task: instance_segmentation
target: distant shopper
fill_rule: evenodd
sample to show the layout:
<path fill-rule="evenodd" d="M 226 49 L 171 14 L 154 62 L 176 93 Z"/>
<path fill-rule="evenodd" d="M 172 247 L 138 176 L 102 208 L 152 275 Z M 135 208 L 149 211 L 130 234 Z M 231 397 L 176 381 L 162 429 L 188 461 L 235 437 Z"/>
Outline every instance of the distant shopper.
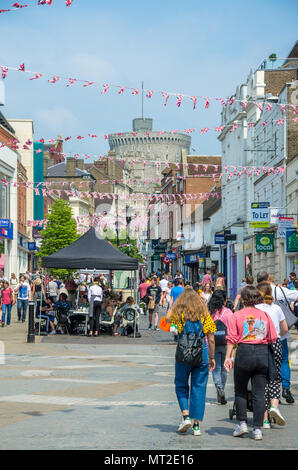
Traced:
<path fill-rule="evenodd" d="M 213 285 L 212 280 L 211 274 L 210 270 L 205 270 L 204 274 L 202 278 L 201 284 L 202 286 L 202 290 L 206 284 L 209 284 L 211 286 Z"/>
<path fill-rule="evenodd" d="M 31 288 L 29 282 L 26 281 L 24 275 L 20 275 L 20 281 L 17 285 L 14 291 L 14 292 L 18 294 L 17 301 L 17 309 L 18 321 L 21 322 L 19 321 L 25 322 L 26 318 L 26 314 L 29 300 L 31 300 Z"/>
<path fill-rule="evenodd" d="M 148 308 L 149 312 L 149 329 L 153 328 L 152 327 L 153 315 L 154 317 L 154 330 L 158 330 L 158 322 L 159 308 L 161 305 L 161 296 L 162 292 L 161 288 L 158 284 L 156 277 L 153 277 L 151 285 L 147 288 L 147 293 L 149 300 Z"/>
<path fill-rule="evenodd" d="M 253 437 L 256 441 L 262 439 L 262 433 L 261 429 L 263 425 L 265 406 L 265 389 L 267 382 L 269 354 L 268 347 L 269 342 L 275 343 L 277 336 L 275 327 L 269 315 L 258 309 L 255 306 L 263 302 L 263 298 L 257 289 L 252 286 L 247 286 L 242 290 L 241 299 L 244 305 L 244 308 L 234 313 L 230 319 L 228 325 L 227 346 L 226 357 L 224 365 L 227 371 L 233 368 L 233 348 L 238 345 L 236 355 L 234 373 L 236 416 L 239 422 L 233 434 L 234 437 L 239 437 L 248 433 L 247 420 L 247 388 L 249 380 L 251 380 L 252 388 L 253 410 Z"/>
<path fill-rule="evenodd" d="M 210 283 L 206 283 L 202 288 L 201 296 L 205 303 L 207 304 L 209 301 L 212 295 L 212 291 Z"/>
<path fill-rule="evenodd" d="M 218 273 L 214 288 L 214 290 L 218 290 L 223 289 L 221 290 L 226 290 L 225 279 L 224 274 L 222 273 Z"/>
<path fill-rule="evenodd" d="M 280 307 L 274 304 L 274 300 L 272 294 L 270 285 L 266 282 L 262 282 L 256 286 L 263 298 L 263 302 L 255 307 L 267 313 L 273 321 L 277 335 L 277 340 L 272 345 L 274 352 L 274 357 L 279 377 L 277 381 L 268 381 L 268 382 L 265 388 L 265 399 L 266 411 L 265 411 L 263 428 L 267 429 L 271 427 L 268 417 L 268 411 L 271 418 L 274 418 L 277 424 L 285 426 L 286 422 L 278 408 L 280 396 L 281 383 L 280 370 L 282 359 L 282 347 L 280 339 L 280 336 L 284 336 L 288 331 L 288 327 L 283 313 Z"/>
<path fill-rule="evenodd" d="M 171 308 L 184 289 L 184 283 L 183 279 L 177 279 L 177 283 L 171 290 L 170 303 L 169 307 Z"/>
<path fill-rule="evenodd" d="M 225 396 L 225 387 L 227 379 L 227 372 L 224 367 L 224 364 L 226 352 L 226 338 L 229 320 L 233 316 L 233 312 L 226 307 L 227 296 L 225 291 L 221 290 L 215 290 L 207 305 L 209 311 L 216 327 L 216 331 L 214 332 L 215 346 L 215 368 L 212 374 L 217 393 L 217 402 L 223 405 L 227 403 Z"/>
<path fill-rule="evenodd" d="M 191 419 L 193 419 L 193 435 L 198 436 L 201 434 L 200 427 L 200 423 L 203 419 L 205 410 L 206 393 L 209 371 L 213 371 L 215 366 L 214 355 L 214 332 L 216 328 L 214 323 L 209 314 L 207 307 L 199 295 L 192 289 L 184 289 L 174 304 L 172 309 L 167 312 L 166 319 L 168 323 L 175 323 L 177 326 L 179 337 L 177 348 L 179 347 L 179 341 L 183 341 L 183 336 L 188 334 L 202 341 L 202 356 L 195 362 L 187 363 L 177 359 L 176 354 L 175 373 L 175 391 L 182 414 L 182 421 L 178 428 L 178 433 L 185 433 L 192 425 Z M 189 353 L 193 355 L 194 351 L 189 347 Z M 208 339 L 208 347 L 205 340 L 206 335 Z"/>
<path fill-rule="evenodd" d="M 54 277 L 52 276 L 50 276 L 48 286 L 48 296 L 52 298 L 54 303 L 57 301 L 58 295 L 58 286 L 56 282 L 54 281 Z"/>
<path fill-rule="evenodd" d="M 248 285 L 253 285 L 254 281 L 254 277 L 252 276 L 248 276 L 245 278 L 245 282 L 242 282 L 236 296 L 234 303 L 234 307 L 233 308 L 235 312 L 237 309 L 237 307 L 243 308 L 243 305 L 241 305 L 241 300 L 240 302 L 241 297 L 241 293 L 242 289 Z"/>
<path fill-rule="evenodd" d="M 10 282 L 10 287 L 14 290 L 16 287 L 18 283 L 16 276 L 13 272 L 11 275 Z"/>
<path fill-rule="evenodd" d="M 2 290 L 1 296 L 2 312 L 2 327 L 6 326 L 5 325 L 5 321 L 7 321 L 7 328 L 8 326 L 9 328 L 11 321 L 11 313 L 12 305 L 14 305 L 15 301 L 14 295 L 13 291 L 11 287 L 9 287 L 9 283 L 8 281 L 4 281 L 4 287 Z M 7 315 L 7 320 L 6 319 L 6 313 Z"/>

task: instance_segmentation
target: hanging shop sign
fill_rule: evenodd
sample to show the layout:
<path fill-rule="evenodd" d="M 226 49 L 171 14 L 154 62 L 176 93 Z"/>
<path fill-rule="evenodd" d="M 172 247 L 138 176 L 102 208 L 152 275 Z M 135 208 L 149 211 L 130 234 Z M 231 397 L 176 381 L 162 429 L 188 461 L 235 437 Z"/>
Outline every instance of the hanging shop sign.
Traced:
<path fill-rule="evenodd" d="M 255 203 L 251 203 L 251 227 L 258 228 L 268 228 L 270 225 L 270 203 L 268 202 L 259 202 Z"/>
<path fill-rule="evenodd" d="M 0 228 L 8 229 L 10 226 L 10 219 L 0 219 Z"/>
<path fill-rule="evenodd" d="M 294 218 L 292 217 L 280 217 L 282 216 L 278 217 L 278 228 L 277 237 L 280 238 L 285 238 L 287 229 L 294 229 Z"/>
<path fill-rule="evenodd" d="M 12 222 L 8 228 L 0 228 L 0 239 L 8 239 L 13 240 L 13 224 Z"/>
<path fill-rule="evenodd" d="M 37 248 L 36 243 L 37 242 L 28 242 L 28 250 L 32 251 L 36 251 Z"/>
<path fill-rule="evenodd" d="M 290 230 L 286 230 L 286 252 L 289 253 L 298 253 L 298 230 L 296 229 L 292 229 Z"/>
<path fill-rule="evenodd" d="M 176 260 L 177 258 L 177 257 L 176 253 L 167 253 L 166 256 L 167 259 L 170 260 Z"/>
<path fill-rule="evenodd" d="M 269 233 L 267 234 L 256 234 L 256 252 L 274 252 L 274 233 Z"/>
<path fill-rule="evenodd" d="M 214 243 L 217 245 L 224 245 L 228 244 L 226 242 L 225 235 L 221 234 L 215 234 L 215 239 Z"/>
<path fill-rule="evenodd" d="M 193 254 L 185 255 L 185 264 L 199 263 L 200 260 L 201 262 L 204 258 L 204 257 L 203 253 L 196 253 L 198 254 Z"/>

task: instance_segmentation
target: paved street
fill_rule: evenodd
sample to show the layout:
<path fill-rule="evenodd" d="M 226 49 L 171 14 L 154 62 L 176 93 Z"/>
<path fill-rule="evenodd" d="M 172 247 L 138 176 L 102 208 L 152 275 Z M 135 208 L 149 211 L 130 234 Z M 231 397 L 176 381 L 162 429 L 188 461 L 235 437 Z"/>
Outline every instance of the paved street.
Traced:
<path fill-rule="evenodd" d="M 227 388 L 228 406 L 217 405 L 215 390 L 211 375 L 209 379 L 205 419 L 201 426 L 202 435 L 196 438 L 190 434 L 178 435 L 176 431 L 180 416 L 173 385 L 175 344 L 171 342 L 170 334 L 145 330 L 148 320 L 143 316 L 141 328 L 142 339 L 107 337 L 93 338 L 57 336 L 45 338 L 36 338 L 36 344 L 27 344 L 25 326 L 14 321 L 11 328 L 0 329 L 1 339 L 5 345 L 6 357 L 0 373 L 1 386 L 0 407 L 1 449 L 147 449 L 151 450 L 164 449 L 290 449 L 297 448 L 297 405 L 280 404 L 280 408 L 288 423 L 283 429 L 276 425 L 272 430 L 264 430 L 264 439 L 256 443 L 249 437 L 236 439 L 231 436 L 235 423 L 229 419 L 228 412 L 233 402 L 233 383 L 230 375 Z M 292 367 L 292 389 L 297 403 L 298 375 L 296 368 Z"/>

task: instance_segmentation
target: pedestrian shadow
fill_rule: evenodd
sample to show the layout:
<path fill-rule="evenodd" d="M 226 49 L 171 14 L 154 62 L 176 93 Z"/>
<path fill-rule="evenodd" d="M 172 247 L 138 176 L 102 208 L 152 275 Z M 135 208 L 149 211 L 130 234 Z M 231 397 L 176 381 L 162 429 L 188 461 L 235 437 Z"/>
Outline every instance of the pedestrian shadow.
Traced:
<path fill-rule="evenodd" d="M 206 429 L 203 432 L 211 436 L 222 435 L 220 436 L 226 435 L 231 436 L 233 431 L 231 428 L 220 426 L 217 426 Z"/>
<path fill-rule="evenodd" d="M 156 429 L 160 431 L 160 432 L 169 433 L 177 433 L 177 425 L 163 424 L 153 424 L 151 425 L 145 425 L 145 427 L 152 429 Z M 184 434 L 184 433 L 179 433 L 179 435 L 183 436 Z M 185 435 L 187 435 L 187 433 L 185 433 Z"/>

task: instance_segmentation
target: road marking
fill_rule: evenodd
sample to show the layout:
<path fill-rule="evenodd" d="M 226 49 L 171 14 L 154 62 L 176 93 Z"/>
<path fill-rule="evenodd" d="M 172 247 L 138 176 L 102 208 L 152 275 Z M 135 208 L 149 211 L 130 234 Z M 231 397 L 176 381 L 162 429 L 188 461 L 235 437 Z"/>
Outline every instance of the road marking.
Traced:
<path fill-rule="evenodd" d="M 22 372 L 21 375 L 27 377 L 49 376 L 52 375 L 53 371 L 54 370 L 29 370 Z"/>
<path fill-rule="evenodd" d="M 78 397 L 70 398 L 72 397 L 50 396 L 42 396 L 30 394 L 19 394 L 21 395 L 4 396 L 0 397 L 0 402 L 6 402 L 38 404 L 54 405 L 73 406 L 77 405 L 78 406 L 123 406 L 154 406 L 177 405 L 177 401 L 113 401 L 103 400 L 89 399 Z"/>
<path fill-rule="evenodd" d="M 24 403 L 66 406 L 80 406 L 107 407 L 144 406 L 148 407 L 157 406 L 155 407 L 164 406 L 176 406 L 178 405 L 177 401 L 115 401 L 91 399 L 76 397 L 46 396 L 42 396 L 30 394 L 19 394 L 21 395 L 4 396 L 0 397 L 0 402 Z M 217 406 L 216 403 L 205 402 L 207 406 Z"/>
<path fill-rule="evenodd" d="M 53 378 L 47 378 L 43 380 L 50 381 L 64 382 L 75 383 L 81 383 L 96 384 L 100 385 L 115 384 L 121 384 L 121 382 L 117 381 L 105 381 L 97 380 L 81 379 L 61 378 L 51 377 Z"/>

